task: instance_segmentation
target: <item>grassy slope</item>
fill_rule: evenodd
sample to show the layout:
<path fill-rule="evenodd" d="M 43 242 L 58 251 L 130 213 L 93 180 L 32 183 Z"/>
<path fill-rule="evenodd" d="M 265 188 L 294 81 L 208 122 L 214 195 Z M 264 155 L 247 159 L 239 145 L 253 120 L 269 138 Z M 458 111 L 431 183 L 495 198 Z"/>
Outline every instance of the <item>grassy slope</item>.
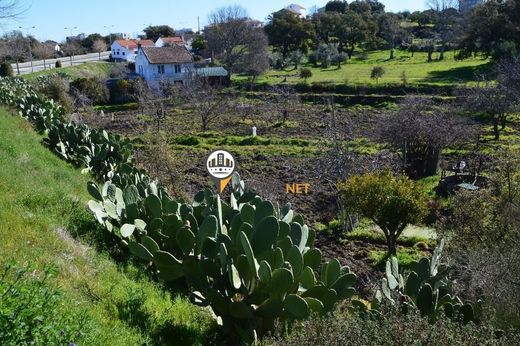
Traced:
<path fill-rule="evenodd" d="M 385 74 L 378 82 L 379 84 L 392 83 L 402 83 L 402 73 L 406 72 L 408 83 L 424 83 L 444 85 L 455 83 L 464 83 L 474 80 L 474 74 L 478 69 L 486 66 L 488 60 L 480 58 L 471 58 L 460 61 L 454 60 L 454 52 L 446 52 L 444 61 L 427 62 L 427 54 L 423 52 L 416 52 L 413 58 L 409 52 L 396 51 L 396 59 L 389 61 L 389 51 L 375 51 L 369 53 L 366 59 L 362 60 L 359 55 L 354 56 L 352 60 L 345 64 L 338 70 L 336 65 L 324 69 L 320 67 L 316 68 L 309 64 L 305 65 L 312 70 L 312 77 L 306 80 L 310 83 L 323 82 L 376 85 L 376 81 L 370 78 L 372 67 L 381 65 L 385 70 Z M 258 78 L 258 82 L 281 83 L 287 75 L 288 83 L 296 83 L 304 81 L 298 75 L 298 71 L 290 68 L 284 71 L 274 70 Z M 236 76 L 237 81 L 246 77 Z"/>
<path fill-rule="evenodd" d="M 107 78 L 112 64 L 107 62 L 87 62 L 89 63 L 84 63 L 70 67 L 65 67 L 57 69 L 53 68 L 53 69 L 36 72 L 24 75 L 22 77 L 30 80 L 38 77 L 39 76 L 51 74 L 59 72 L 68 75 L 71 79 L 75 79 L 85 77 L 94 77 Z"/>
<path fill-rule="evenodd" d="M 208 333 L 211 324 L 207 313 L 192 305 L 183 298 L 173 299 L 155 284 L 144 278 L 132 265 L 118 266 L 109 258 L 70 236 L 65 227 L 74 230 L 78 228 L 95 227 L 84 206 L 88 198 L 85 187 L 88 178 L 80 176 L 79 171 L 62 161 L 41 144 L 41 137 L 35 134 L 28 122 L 20 118 L 12 116 L 4 109 L 0 109 L 0 198 L 0 264 L 6 260 L 14 259 L 21 263 L 30 263 L 41 269 L 47 265 L 57 266 L 59 273 L 55 282 L 63 292 L 65 304 L 64 310 L 75 310 L 87 311 L 90 323 L 82 343 L 90 345 L 136 345 L 162 342 L 166 339 L 171 343 L 205 343 L 203 339 Z"/>

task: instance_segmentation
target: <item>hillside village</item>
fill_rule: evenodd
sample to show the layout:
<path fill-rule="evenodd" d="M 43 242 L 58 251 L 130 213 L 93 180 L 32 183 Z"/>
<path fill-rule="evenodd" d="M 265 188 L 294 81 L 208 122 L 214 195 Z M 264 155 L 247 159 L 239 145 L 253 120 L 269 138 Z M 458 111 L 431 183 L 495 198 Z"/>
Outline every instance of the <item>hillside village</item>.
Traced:
<path fill-rule="evenodd" d="M 384 0 L 316 1 L 316 6 L 284 3 L 221 5 L 218 0 L 206 19 L 197 18 L 197 28 L 183 28 L 185 21 L 148 22 L 141 6 L 128 1 L 117 14 L 133 13 L 133 23 L 103 25 L 101 17 L 86 28 L 57 21 L 47 24 L 65 34 L 63 40 L 42 40 L 37 26 L 21 26 L 40 16 L 41 3 L 26 4 L 21 0 L 0 0 L 0 22 L 6 26 L 0 41 L 0 345 L 261 345 L 280 346 L 325 345 L 458 345 L 517 346 L 520 335 L 520 2 L 516 0 L 433 0 L 411 12 Z M 162 12 L 196 18 L 200 5 L 189 14 L 178 4 L 157 0 L 152 4 Z M 85 7 L 80 2 L 62 6 L 63 15 L 74 17 Z M 91 2 L 92 11 L 107 11 L 115 4 Z M 261 19 L 247 11 L 260 8 L 269 15 Z"/>

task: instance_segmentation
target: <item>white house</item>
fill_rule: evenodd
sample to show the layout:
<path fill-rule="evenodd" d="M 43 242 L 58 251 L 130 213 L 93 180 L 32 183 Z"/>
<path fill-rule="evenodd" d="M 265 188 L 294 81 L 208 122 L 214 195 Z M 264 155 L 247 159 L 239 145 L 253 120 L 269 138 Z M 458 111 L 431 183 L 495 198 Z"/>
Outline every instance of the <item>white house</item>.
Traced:
<path fill-rule="evenodd" d="M 167 47 L 139 47 L 136 59 L 136 73 L 140 76 L 152 87 L 157 87 L 160 81 L 164 80 L 175 83 L 185 83 L 193 78 L 194 66 L 193 58 L 186 48 L 187 47 L 174 45 Z"/>
<path fill-rule="evenodd" d="M 306 8 L 300 5 L 296 4 L 292 4 L 284 8 L 287 10 L 303 18 L 306 17 L 307 13 L 307 12 Z"/>
<path fill-rule="evenodd" d="M 186 44 L 185 43 L 182 37 L 178 36 L 174 37 L 163 37 L 158 39 L 155 44 L 156 47 L 163 47 L 166 45 L 178 45 L 182 46 Z"/>
<path fill-rule="evenodd" d="M 121 39 L 113 42 L 111 46 L 111 55 L 113 60 L 117 61 L 121 61 L 134 62 L 136 57 L 139 44 L 144 47 L 153 47 L 156 45 L 150 40 L 127 40 Z"/>

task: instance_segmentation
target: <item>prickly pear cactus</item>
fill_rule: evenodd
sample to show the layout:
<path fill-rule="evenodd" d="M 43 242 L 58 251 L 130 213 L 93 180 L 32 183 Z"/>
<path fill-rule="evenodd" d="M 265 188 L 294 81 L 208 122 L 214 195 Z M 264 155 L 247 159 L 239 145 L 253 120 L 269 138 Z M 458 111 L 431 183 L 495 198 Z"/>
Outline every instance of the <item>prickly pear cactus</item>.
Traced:
<path fill-rule="evenodd" d="M 391 304 L 399 304 L 404 313 L 411 309 L 417 309 L 421 315 L 429 318 L 432 322 L 436 320 L 443 314 L 447 317 L 464 323 L 479 321 L 482 311 L 482 303 L 479 299 L 477 303 L 468 302 L 464 303 L 457 297 L 453 293 L 448 276 L 448 268 L 440 263 L 441 255 L 445 240 L 441 240 L 439 246 L 435 249 L 431 259 L 425 258 L 411 264 L 411 269 L 405 280 L 399 272 L 398 263 L 396 257 L 391 257 L 386 264 L 385 276 L 381 286 L 382 294 L 378 291 L 378 300 L 371 308 L 377 310 L 384 296 Z M 361 307 L 359 303 L 355 303 L 356 307 Z"/>
<path fill-rule="evenodd" d="M 337 301 L 353 297 L 356 276 L 334 259 L 322 264 L 321 251 L 313 247 L 315 232 L 305 225 L 302 218 L 287 207 L 279 209 L 270 202 L 248 192 L 233 193 L 230 205 L 223 202 L 218 195 L 214 195 L 208 190 L 199 192 L 191 204 L 174 202 L 165 195 L 161 197 L 150 191 L 144 194 L 132 185 L 123 190 L 109 184 L 100 191 L 94 184 L 89 184 L 89 190 L 96 200 L 91 202 L 91 209 L 101 223 L 121 237 L 131 253 L 154 266 L 159 277 L 167 281 L 184 280 L 192 288 L 191 301 L 195 304 L 211 307 L 215 314 L 221 318 L 225 333 L 232 339 L 251 342 L 273 328 L 277 319 L 302 319 L 313 313 L 325 313 L 332 310 Z M 237 176 L 234 183 L 243 186 Z"/>

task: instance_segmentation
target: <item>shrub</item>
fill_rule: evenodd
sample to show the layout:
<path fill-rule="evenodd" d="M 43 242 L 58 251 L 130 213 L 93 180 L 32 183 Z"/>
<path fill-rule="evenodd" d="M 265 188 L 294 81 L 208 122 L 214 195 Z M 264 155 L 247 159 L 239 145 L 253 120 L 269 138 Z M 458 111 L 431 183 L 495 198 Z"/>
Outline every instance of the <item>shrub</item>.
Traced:
<path fill-rule="evenodd" d="M 79 78 L 70 83 L 71 89 L 75 88 L 82 94 L 86 96 L 91 99 L 94 104 L 102 104 L 107 102 L 109 98 L 109 91 L 104 82 L 98 79 L 94 78 Z"/>
<path fill-rule="evenodd" d="M 425 199 L 419 186 L 404 176 L 393 176 L 391 172 L 384 172 L 368 173 L 363 175 L 350 177 L 345 183 L 339 184 L 347 211 L 351 214 L 360 214 L 370 219 L 381 228 L 387 240 L 389 253 L 395 256 L 397 249 L 397 240 L 407 225 L 421 221 L 426 212 L 426 206 Z"/>
<path fill-rule="evenodd" d="M 62 311 L 62 297 L 60 291 L 50 285 L 48 281 L 55 273 L 55 269 L 49 268 L 40 273 L 29 267 L 21 267 L 14 263 L 5 263 L 0 274 L 0 345 L 45 345 L 49 344 L 58 345 L 68 345 L 80 339 L 87 320 L 85 315 L 69 311 Z"/>
<path fill-rule="evenodd" d="M 391 310 L 383 315 L 375 315 L 359 313 L 349 313 L 345 312 L 326 317 L 317 317 L 309 319 L 300 324 L 294 326 L 289 336 L 280 329 L 280 333 L 265 343 L 275 346 L 328 345 L 363 346 L 368 345 L 386 345 L 390 346 L 405 345 L 508 345 L 516 344 L 520 334 L 516 331 L 504 332 L 495 328 L 490 324 L 481 324 L 477 326 L 473 324 L 461 325 L 446 319 L 441 319 L 433 324 L 429 323 L 428 319 L 420 317 L 418 313 L 411 313 L 404 315 L 396 310 Z"/>
<path fill-rule="evenodd" d="M 131 93 L 131 85 L 128 80 L 120 79 L 114 84 L 110 87 L 110 99 L 111 103 L 124 103 L 129 102 L 133 100 Z"/>
<path fill-rule="evenodd" d="M 300 71 L 300 78 L 304 79 L 306 81 L 307 79 L 312 77 L 312 71 L 310 69 L 306 68 L 302 68 Z"/>
<path fill-rule="evenodd" d="M 0 65 L 0 76 L 3 77 L 12 77 L 13 75 L 13 70 L 11 64 L 7 62 L 2 62 Z"/>
<path fill-rule="evenodd" d="M 60 60 L 57 60 L 55 64 L 55 68 L 61 68 L 62 66 L 62 64 Z"/>
<path fill-rule="evenodd" d="M 371 78 L 376 80 L 376 83 L 378 83 L 378 80 L 383 77 L 383 76 L 385 73 L 385 69 L 381 66 L 374 66 L 371 72 Z"/>
<path fill-rule="evenodd" d="M 38 92 L 59 103 L 64 109 L 66 113 L 72 112 L 73 107 L 73 103 L 71 98 L 69 94 L 69 86 L 68 82 L 59 76 L 55 75 L 52 75 L 43 83 L 38 87 Z"/>

